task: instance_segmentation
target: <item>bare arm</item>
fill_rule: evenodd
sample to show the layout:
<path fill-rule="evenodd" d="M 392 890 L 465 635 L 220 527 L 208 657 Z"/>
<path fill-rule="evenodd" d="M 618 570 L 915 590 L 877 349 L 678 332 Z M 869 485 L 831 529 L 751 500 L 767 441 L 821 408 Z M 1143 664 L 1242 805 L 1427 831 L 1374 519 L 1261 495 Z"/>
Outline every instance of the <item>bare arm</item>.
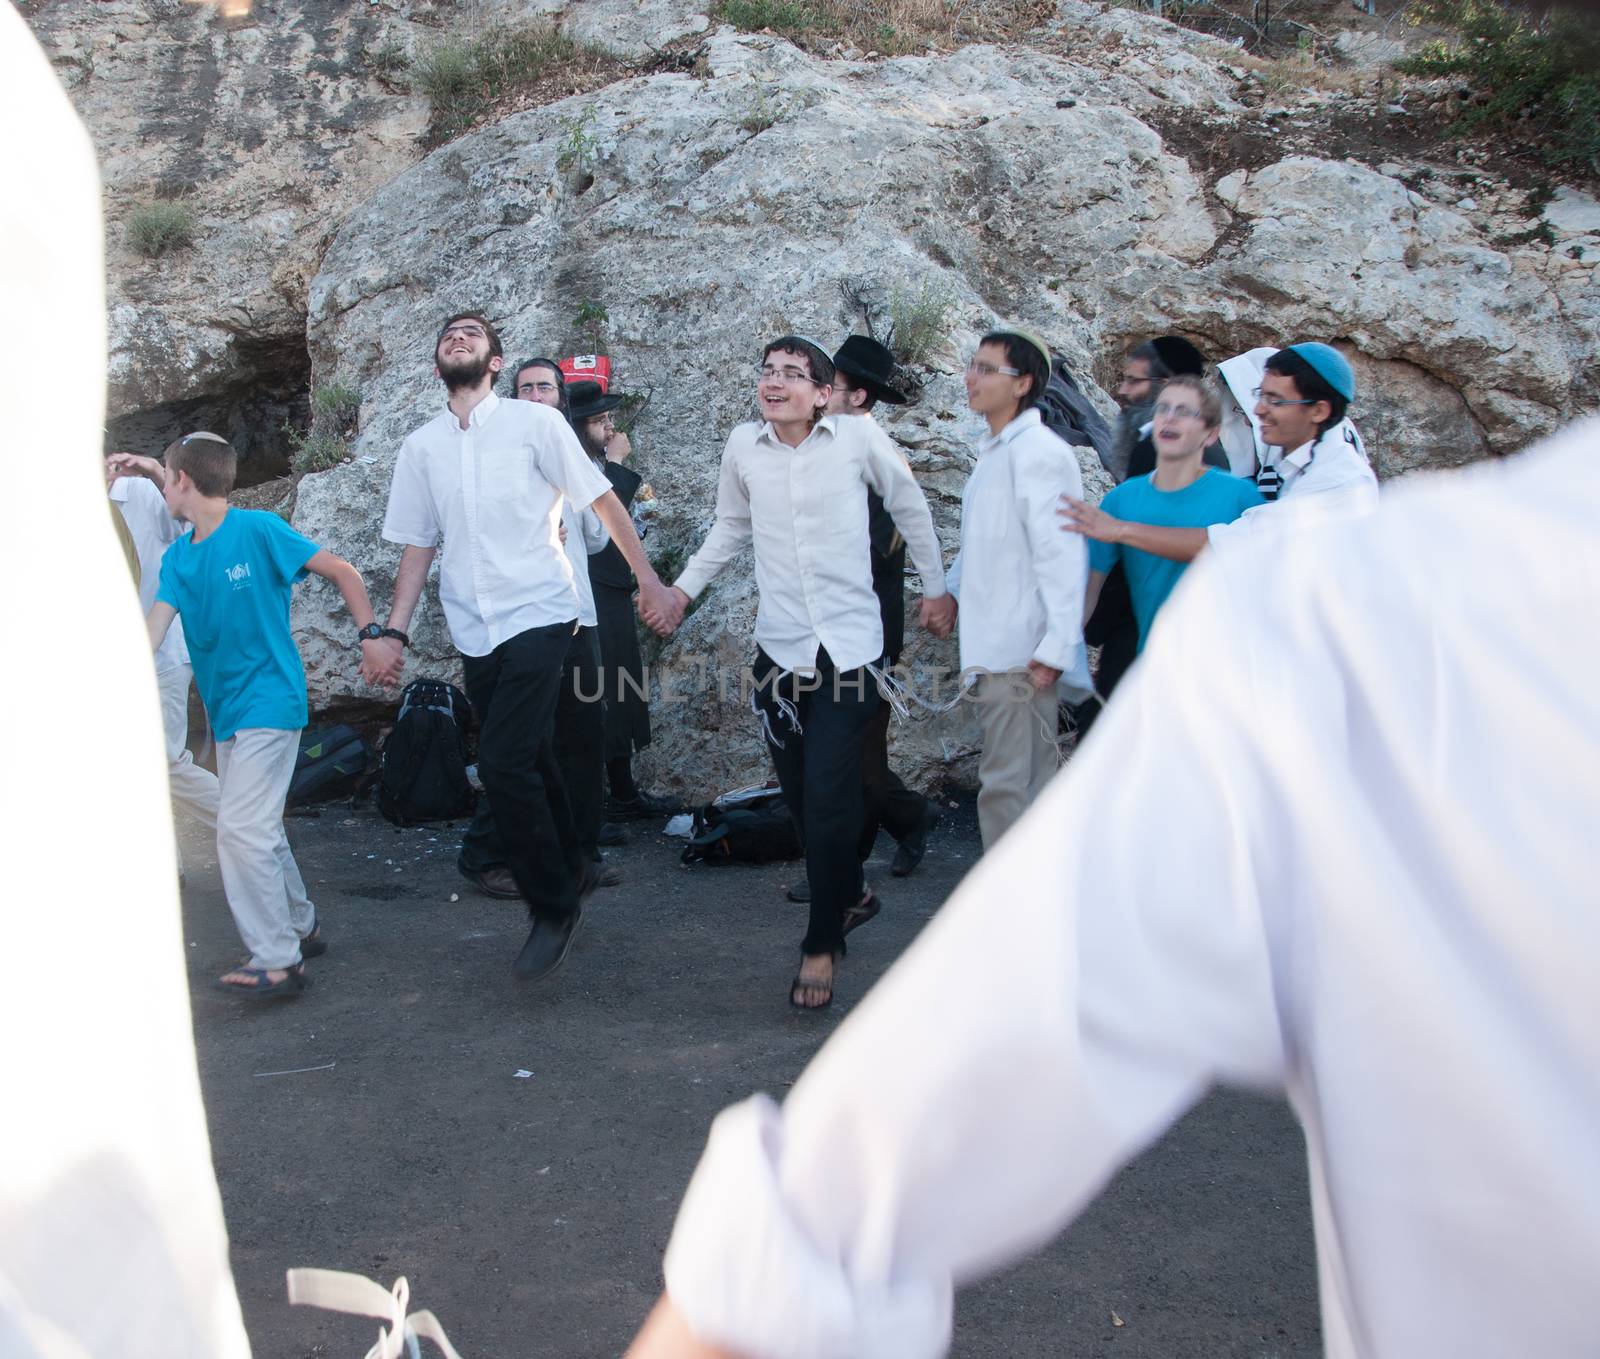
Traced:
<path fill-rule="evenodd" d="M 127 452 L 119 452 L 109 455 L 106 461 L 108 481 L 124 476 L 142 476 L 153 482 L 158 489 L 165 488 L 165 467 L 156 459 Z"/>
<path fill-rule="evenodd" d="M 152 654 L 158 650 L 164 640 L 173 620 L 177 617 L 177 611 L 167 604 L 158 599 L 151 607 L 146 616 L 147 628 Z"/>
<path fill-rule="evenodd" d="M 1097 606 L 1099 597 L 1108 573 L 1095 570 L 1091 570 L 1086 583 L 1083 616 L 1083 621 L 1086 626 Z"/>
<path fill-rule="evenodd" d="M 324 549 L 317 552 L 305 563 L 305 569 L 333 583 L 339 590 L 347 609 L 359 630 L 375 623 L 375 617 L 360 573 L 351 563 Z M 391 684 L 403 663 L 403 649 L 395 639 L 377 638 L 361 640 L 362 676 L 370 684 Z"/>
<path fill-rule="evenodd" d="M 408 546 L 404 547 L 396 573 L 388 627 L 407 633 L 437 549 L 432 547 Z"/>
<path fill-rule="evenodd" d="M 662 583 L 646 555 L 629 514 L 614 491 L 609 489 L 589 505 L 605 527 L 612 543 L 620 550 L 639 585 L 638 611 L 648 626 L 657 631 L 669 631 L 681 618 L 680 605 L 673 591 Z"/>
<path fill-rule="evenodd" d="M 1159 527 L 1118 519 L 1087 503 L 1069 496 L 1063 496 L 1058 514 L 1064 531 L 1076 533 L 1099 541 L 1117 544 L 1175 561 L 1190 562 L 1208 544 L 1208 535 L 1204 528 Z"/>
<path fill-rule="evenodd" d="M 714 1347 L 695 1338 L 667 1295 L 662 1295 L 624 1359 L 740 1359 L 734 1352 Z"/>

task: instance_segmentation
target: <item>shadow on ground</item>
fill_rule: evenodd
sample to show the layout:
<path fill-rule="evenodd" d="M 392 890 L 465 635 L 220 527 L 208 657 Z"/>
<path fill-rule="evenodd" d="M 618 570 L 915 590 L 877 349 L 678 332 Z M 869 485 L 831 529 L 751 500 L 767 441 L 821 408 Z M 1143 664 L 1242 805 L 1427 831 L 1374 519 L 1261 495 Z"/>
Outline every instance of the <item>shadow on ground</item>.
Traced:
<path fill-rule="evenodd" d="M 716 1110 L 757 1089 L 781 1095 L 828 1033 L 917 933 L 978 854 L 970 804 L 949 812 L 919 873 L 903 882 L 887 875 L 888 840 L 869 869 L 886 909 L 853 938 L 831 1013 L 798 1015 L 785 1004 L 805 918 L 782 894 L 799 865 L 684 869 L 653 822 L 609 855 L 627 879 L 592 899 L 581 937 L 560 976 L 542 989 L 516 984 L 509 968 L 527 929 L 522 907 L 478 897 L 453 869 L 459 826 L 396 830 L 367 809 L 335 804 L 288 826 L 331 946 L 300 999 L 251 1003 L 207 988 L 240 954 L 209 847 L 189 836 L 185 925 L 200 1071 L 238 1288 L 255 1353 L 265 1359 L 340 1359 L 366 1351 L 377 1324 L 287 1305 L 282 1271 L 303 1264 L 410 1280 L 414 1305 L 436 1311 L 466 1359 L 560 1359 L 619 1355 L 660 1287 L 659 1265 L 677 1203 Z M 1213 1096 L 1124 1174 L 1069 1233 L 1038 1256 L 959 1295 L 954 1354 L 969 1359 L 1115 1355 L 1125 1359 L 1196 1355 L 1281 1359 L 1320 1354 L 1303 1140 L 1281 1103 L 1232 1093 Z"/>

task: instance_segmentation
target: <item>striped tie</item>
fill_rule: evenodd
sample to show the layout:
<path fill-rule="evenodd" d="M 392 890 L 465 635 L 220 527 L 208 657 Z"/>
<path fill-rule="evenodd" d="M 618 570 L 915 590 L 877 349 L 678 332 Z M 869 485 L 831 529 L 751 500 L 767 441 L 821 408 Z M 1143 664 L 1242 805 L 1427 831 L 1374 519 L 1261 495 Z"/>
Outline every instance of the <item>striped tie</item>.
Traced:
<path fill-rule="evenodd" d="M 1256 477 L 1256 486 L 1266 502 L 1275 501 L 1279 494 L 1283 480 L 1275 465 L 1263 465 L 1259 470 Z"/>

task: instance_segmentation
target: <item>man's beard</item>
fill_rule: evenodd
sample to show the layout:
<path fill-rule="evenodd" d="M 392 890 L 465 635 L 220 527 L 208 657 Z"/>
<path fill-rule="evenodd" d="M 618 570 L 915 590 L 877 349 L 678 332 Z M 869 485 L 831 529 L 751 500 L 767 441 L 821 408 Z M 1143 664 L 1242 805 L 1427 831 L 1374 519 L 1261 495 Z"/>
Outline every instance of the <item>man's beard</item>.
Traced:
<path fill-rule="evenodd" d="M 597 442 L 587 427 L 587 422 L 585 422 L 575 430 L 581 445 L 588 455 L 597 462 L 604 462 L 607 452 L 605 444 Z"/>
<path fill-rule="evenodd" d="M 1114 438 L 1109 470 L 1119 484 L 1127 479 L 1132 453 L 1139 440 L 1141 427 L 1148 423 L 1152 417 L 1153 401 L 1126 407 L 1120 412 Z"/>
<path fill-rule="evenodd" d="M 486 353 L 480 358 L 439 359 L 437 364 L 441 377 L 450 393 L 479 386 L 489 372 L 489 365 L 493 356 Z"/>

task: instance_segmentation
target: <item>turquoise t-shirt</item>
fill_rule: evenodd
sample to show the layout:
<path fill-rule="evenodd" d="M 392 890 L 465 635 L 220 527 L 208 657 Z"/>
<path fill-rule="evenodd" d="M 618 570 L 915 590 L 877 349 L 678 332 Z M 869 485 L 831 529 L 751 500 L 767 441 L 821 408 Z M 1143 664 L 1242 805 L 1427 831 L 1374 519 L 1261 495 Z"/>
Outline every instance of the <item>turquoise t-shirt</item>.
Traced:
<path fill-rule="evenodd" d="M 1208 467 L 1188 488 L 1169 492 L 1154 487 L 1151 474 L 1131 478 L 1106 494 L 1100 508 L 1120 520 L 1156 526 L 1202 528 L 1236 519 L 1249 507 L 1265 503 L 1254 483 Z M 1088 541 L 1090 569 L 1107 573 L 1120 561 L 1124 567 L 1139 632 L 1139 649 L 1145 645 L 1153 619 L 1188 565 L 1121 545 Z"/>
<path fill-rule="evenodd" d="M 163 554 L 156 598 L 181 614 L 196 681 L 218 741 L 229 739 L 244 728 L 299 729 L 307 724 L 307 698 L 304 668 L 290 630 L 289 613 L 292 585 L 305 576 L 304 565 L 318 550 L 317 545 L 270 512 L 230 509 L 211 536 L 196 544 L 192 531 L 174 541 Z"/>

